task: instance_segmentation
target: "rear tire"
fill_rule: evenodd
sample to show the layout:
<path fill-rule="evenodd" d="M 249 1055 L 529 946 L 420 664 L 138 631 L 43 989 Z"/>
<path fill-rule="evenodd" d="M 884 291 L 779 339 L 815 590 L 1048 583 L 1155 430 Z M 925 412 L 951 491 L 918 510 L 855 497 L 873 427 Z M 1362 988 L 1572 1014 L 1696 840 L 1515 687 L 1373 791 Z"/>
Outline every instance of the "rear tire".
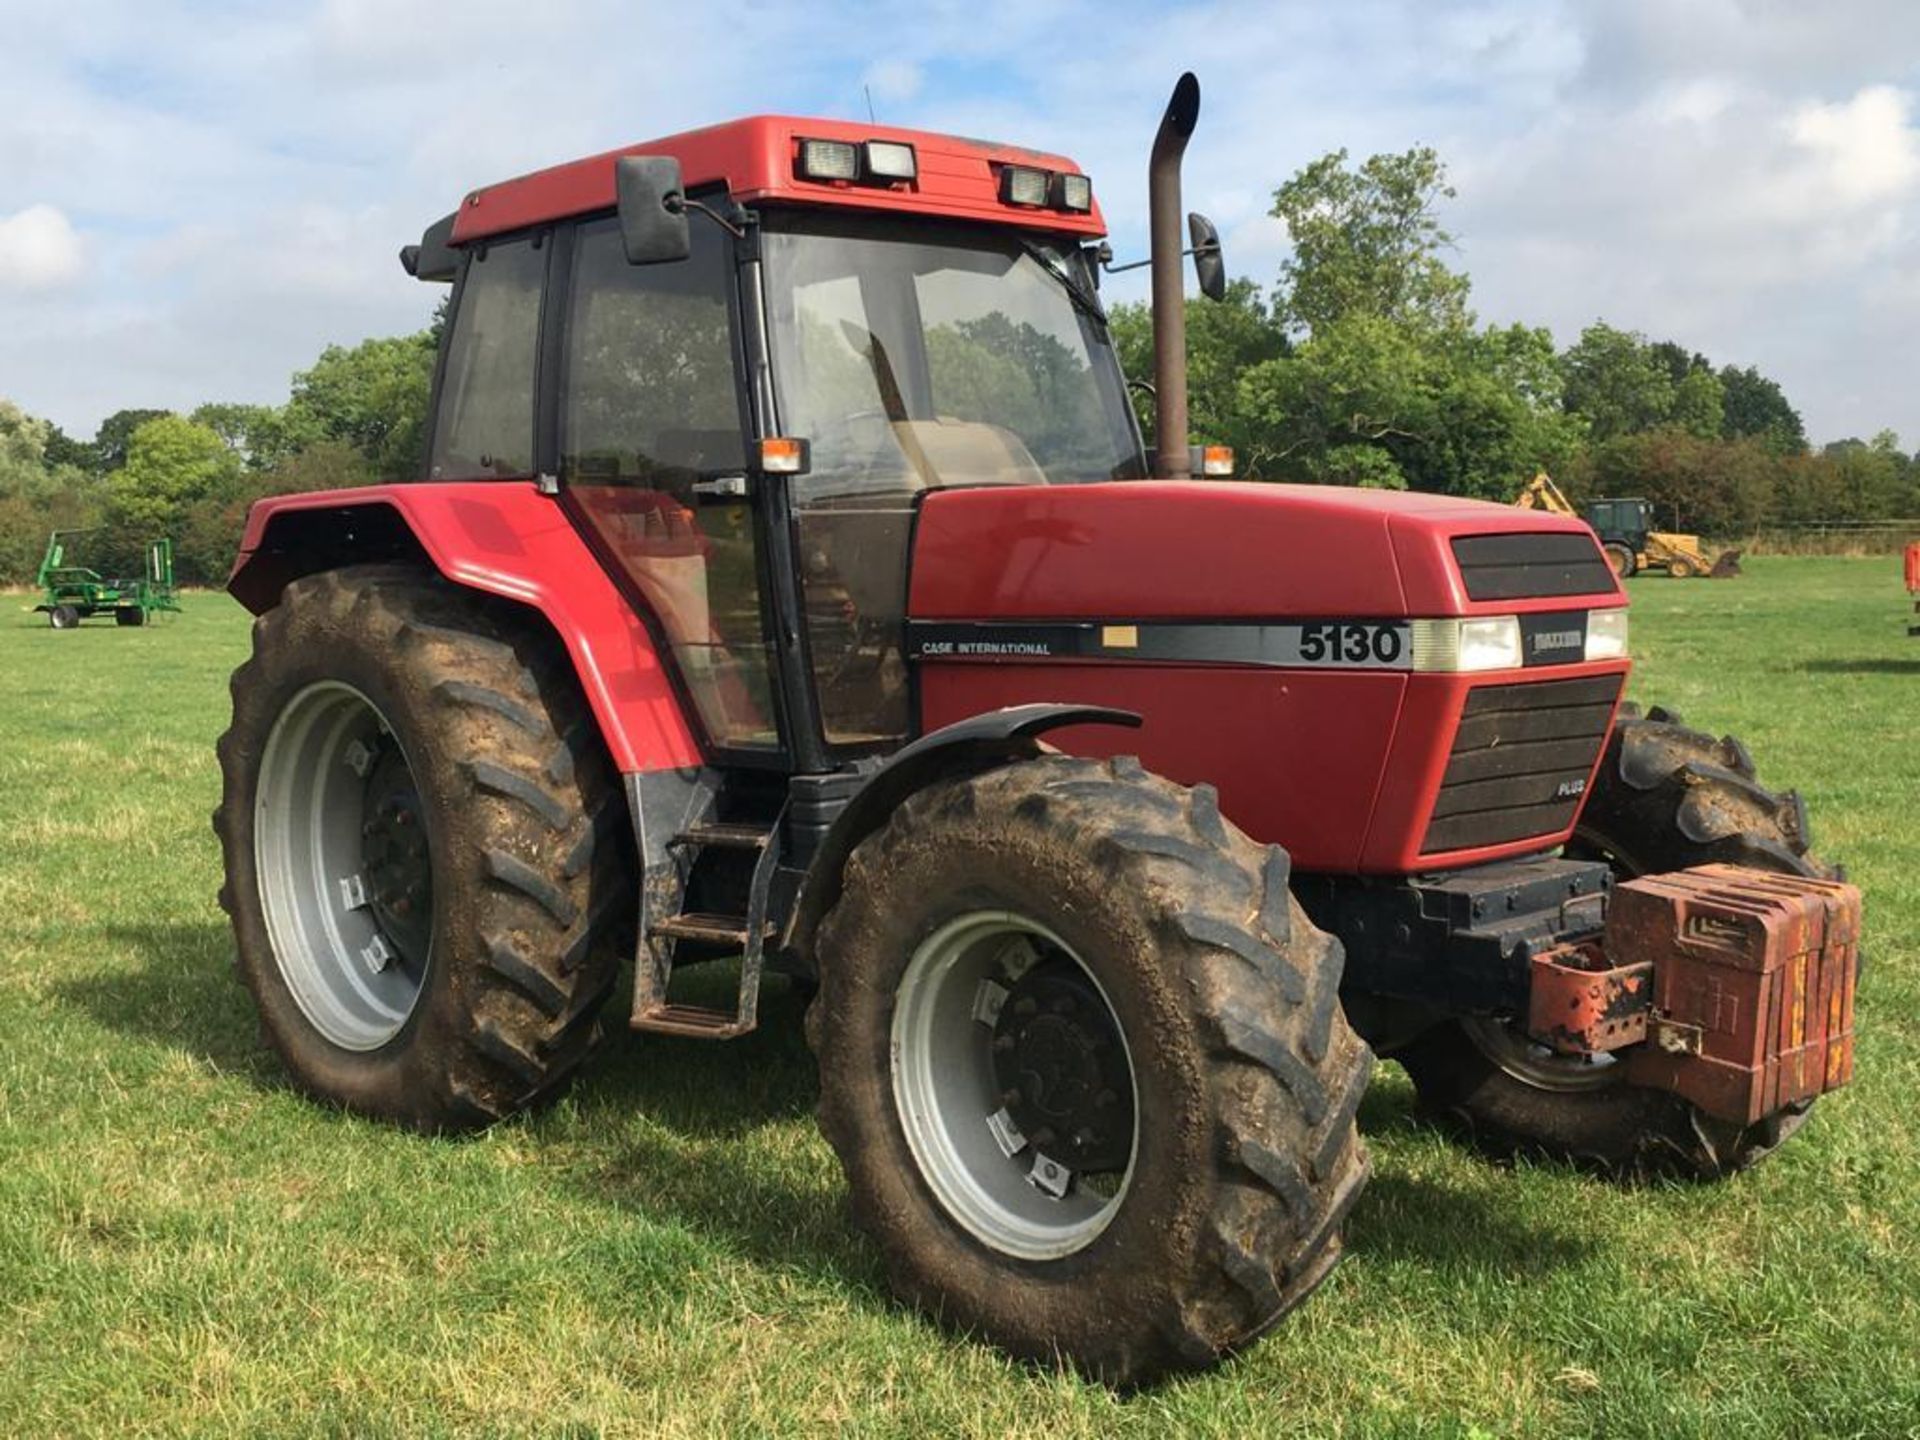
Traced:
<path fill-rule="evenodd" d="M 1621 579 L 1633 577 L 1638 568 L 1638 556 L 1632 548 L 1618 542 L 1609 542 L 1602 547 L 1615 576 Z"/>
<path fill-rule="evenodd" d="M 982 1333 L 1018 1357 L 1071 1363 L 1111 1384 L 1136 1384 L 1173 1369 L 1201 1368 L 1261 1333 L 1320 1284 L 1341 1254 L 1340 1226 L 1368 1173 L 1354 1121 L 1372 1056 L 1348 1028 L 1336 998 L 1344 954 L 1290 899 L 1285 852 L 1256 845 L 1221 819 L 1211 786 L 1182 790 L 1124 759 L 1104 763 L 1052 755 L 934 784 L 912 796 L 849 858 L 844 893 L 819 932 L 821 991 L 808 1022 L 821 1073 L 821 1125 L 846 1170 L 855 1220 L 878 1242 L 897 1292 L 951 1326 Z M 1021 1135 L 986 1148 L 990 1105 L 1022 1105 L 1025 1092 L 965 1078 L 993 1060 L 1004 1006 L 990 1023 L 957 1001 L 945 1031 L 915 997 L 926 958 L 960 929 L 991 920 L 1042 938 L 1033 953 L 1081 968 L 1118 1033 L 1137 1107 L 1124 1178 L 1089 1196 L 1076 1175 L 1057 1224 L 1020 1169 L 1046 1153 Z M 947 1124 L 977 1083 L 977 1127 L 939 1130 L 954 1151 L 974 1150 L 959 1180 L 928 1138 L 922 1047 L 936 1044 L 948 1097 L 938 1102 Z M 1019 1222 L 1007 1228 L 991 1218 L 996 1203 Z M 998 983 L 990 954 L 978 974 Z"/>
<path fill-rule="evenodd" d="M 116 625 L 123 627 L 140 627 L 146 623 L 146 616 L 144 611 L 137 607 L 122 607 L 115 610 Z"/>
<path fill-rule="evenodd" d="M 1396 1056 L 1408 1070 L 1425 1105 L 1462 1128 L 1478 1146 L 1500 1157 L 1526 1150 L 1579 1161 L 1622 1176 L 1671 1171 L 1702 1179 L 1718 1179 L 1757 1164 L 1805 1121 L 1811 1101 L 1742 1128 L 1707 1116 L 1676 1095 L 1626 1086 L 1610 1064 L 1557 1056 L 1527 1042 L 1513 1022 L 1449 1020 L 1429 1029 Z M 1775 794 L 1758 783 L 1750 754 L 1741 742 L 1688 729 L 1670 712 L 1625 706 L 1566 854 L 1605 861 L 1621 879 L 1718 862 L 1827 878 L 1836 873 L 1811 855 L 1805 809 L 1796 793 Z"/>
<path fill-rule="evenodd" d="M 634 885 L 618 783 L 561 648 L 536 620 L 406 567 L 362 565 L 298 579 L 254 625 L 254 655 L 233 674 L 233 723 L 218 745 L 225 791 L 215 818 L 228 875 L 220 897 L 235 929 L 238 968 L 257 1004 L 265 1037 L 302 1090 L 324 1100 L 425 1131 L 473 1129 L 549 1098 L 572 1076 L 600 1036 L 598 1014 L 616 980 L 619 934 L 631 913 Z M 395 890 L 381 879 L 395 870 L 419 882 L 420 832 L 425 832 L 426 882 Z M 361 895 L 336 889 L 360 879 Z"/>

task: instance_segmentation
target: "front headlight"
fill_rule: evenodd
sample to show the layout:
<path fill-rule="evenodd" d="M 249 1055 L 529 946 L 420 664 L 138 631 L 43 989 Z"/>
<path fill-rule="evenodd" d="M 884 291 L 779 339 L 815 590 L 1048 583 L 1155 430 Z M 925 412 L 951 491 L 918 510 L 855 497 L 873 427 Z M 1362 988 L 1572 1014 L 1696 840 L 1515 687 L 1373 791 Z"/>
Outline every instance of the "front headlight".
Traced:
<path fill-rule="evenodd" d="M 1624 658 L 1628 655 L 1628 611 L 1623 608 L 1590 611 L 1588 618 L 1585 651 L 1585 660 L 1590 661 Z"/>
<path fill-rule="evenodd" d="M 1446 672 L 1476 672 L 1520 668 L 1523 663 L 1520 623 L 1516 616 L 1464 618 L 1416 619 L 1411 622 L 1412 664 L 1415 671 Z"/>

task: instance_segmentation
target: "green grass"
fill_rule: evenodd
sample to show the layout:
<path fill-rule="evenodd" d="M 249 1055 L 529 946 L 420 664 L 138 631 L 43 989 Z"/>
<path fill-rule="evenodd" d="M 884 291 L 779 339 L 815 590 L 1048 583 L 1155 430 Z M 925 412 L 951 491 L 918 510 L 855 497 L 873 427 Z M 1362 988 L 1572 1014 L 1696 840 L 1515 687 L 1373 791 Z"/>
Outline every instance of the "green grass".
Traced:
<path fill-rule="evenodd" d="M 188 596 L 184 617 L 145 631 L 50 632 L 33 616 L 0 617 L 0 1433 L 782 1433 L 1103 1435 L 1116 1433 L 1897 1434 L 1920 1432 L 1920 957 L 1914 823 L 1920 807 L 1920 639 L 1909 641 L 1892 560 L 1759 560 L 1735 583 L 1634 581 L 1637 693 L 1748 739 L 1767 777 L 1804 790 L 1822 851 L 1845 860 L 1868 894 L 1871 959 L 1860 1005 L 1859 1079 L 1761 1170 L 1721 1186 L 1624 1189 L 1551 1165 L 1495 1168 L 1418 1124 L 1404 1077 L 1388 1065 L 1361 1113 L 1377 1175 L 1350 1224 L 1350 1258 L 1313 1302 L 1236 1364 L 1133 1398 L 1007 1362 L 989 1349 L 943 1336 L 890 1301 L 873 1257 L 845 1223 L 837 1168 L 811 1122 L 814 1083 L 792 997 L 776 987 L 759 1034 L 727 1047 L 652 1038 L 620 1045 L 558 1109 L 469 1142 L 425 1140 L 316 1108 L 286 1090 L 229 968 L 230 938 L 216 905 L 214 738 L 227 717 L 226 676 L 247 645 L 245 617 L 221 596 Z"/>

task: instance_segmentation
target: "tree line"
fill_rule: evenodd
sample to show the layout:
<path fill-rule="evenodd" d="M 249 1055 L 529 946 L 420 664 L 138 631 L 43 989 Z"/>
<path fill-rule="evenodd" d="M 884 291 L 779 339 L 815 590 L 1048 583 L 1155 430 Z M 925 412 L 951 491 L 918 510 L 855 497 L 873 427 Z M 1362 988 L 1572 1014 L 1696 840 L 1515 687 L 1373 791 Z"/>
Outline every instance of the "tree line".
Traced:
<path fill-rule="evenodd" d="M 1544 327 L 1480 325 L 1470 306 L 1470 278 L 1448 262 L 1454 247 L 1438 211 L 1453 194 L 1437 153 L 1421 148 L 1351 163 L 1343 150 L 1314 161 L 1276 190 L 1271 213 L 1286 223 L 1294 247 L 1274 285 L 1235 280 L 1223 302 L 1188 302 L 1192 433 L 1235 448 L 1242 473 L 1256 479 L 1414 489 L 1505 501 L 1542 468 L 1575 496 L 1645 495 L 1673 527 L 1729 538 L 1792 522 L 1871 521 L 1920 515 L 1920 467 L 1891 430 L 1810 450 L 1801 417 L 1777 382 L 1752 367 L 1714 361 L 1684 345 L 1596 323 L 1563 351 Z M 261 496 L 417 476 L 443 306 L 427 330 L 328 349 L 294 378 L 284 405 L 209 403 L 186 414 L 130 408 L 107 417 L 90 440 L 78 440 L 0 398 L 0 583 L 31 580 L 51 529 L 99 529 L 81 548 L 94 569 L 133 571 L 146 538 L 171 534 L 182 581 L 219 582 L 229 568 L 248 504 Z M 1151 375 L 1151 321 L 1144 303 L 1115 305 L 1110 323 L 1128 375 Z M 1135 392 L 1151 443 L 1151 398 Z"/>
<path fill-rule="evenodd" d="M 310 368 L 293 375 L 289 399 L 282 405 L 207 403 L 186 414 L 154 409 L 124 409 L 106 417 L 90 440 L 78 440 L 0 397 L 0 583 L 31 582 L 52 530 L 91 531 L 71 548 L 70 560 L 110 574 L 137 574 L 145 541 L 166 534 L 174 540 L 177 577 L 184 583 L 219 583 L 230 568 L 249 504 L 261 496 L 358 485 L 419 474 L 434 357 L 442 315 L 414 335 L 368 339 L 353 347 L 328 346 Z"/>
<path fill-rule="evenodd" d="M 1686 346 L 1596 322 L 1564 351 L 1542 327 L 1480 325 L 1470 308 L 1470 277 L 1448 263 L 1454 242 L 1439 220 L 1439 206 L 1453 195 L 1437 153 L 1421 148 L 1351 164 L 1343 150 L 1310 164 L 1275 192 L 1271 213 L 1286 223 L 1294 248 L 1272 287 L 1236 280 L 1223 302 L 1188 302 L 1192 434 L 1234 446 L 1241 471 L 1259 479 L 1403 488 L 1507 501 L 1538 470 L 1548 470 L 1572 496 L 1645 495 L 1665 525 L 1723 537 L 1746 536 L 1763 527 L 1820 521 L 1871 521 L 1920 515 L 1920 465 L 1891 430 L 1810 450 L 1801 417 L 1778 383 L 1752 366 L 1715 362 Z M 1115 306 L 1112 324 L 1129 375 L 1151 375 L 1151 315 L 1144 303 Z M 1151 397 L 1135 391 L 1142 424 L 1152 430 Z"/>

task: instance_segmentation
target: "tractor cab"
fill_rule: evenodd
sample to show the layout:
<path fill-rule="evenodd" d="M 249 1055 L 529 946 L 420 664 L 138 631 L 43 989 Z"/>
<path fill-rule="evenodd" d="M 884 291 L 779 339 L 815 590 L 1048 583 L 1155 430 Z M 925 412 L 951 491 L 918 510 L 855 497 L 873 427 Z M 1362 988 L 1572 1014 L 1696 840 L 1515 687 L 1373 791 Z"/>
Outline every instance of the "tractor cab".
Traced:
<path fill-rule="evenodd" d="M 1582 514 L 1604 544 L 1620 544 L 1639 552 L 1645 548 L 1647 536 L 1653 529 L 1653 508 L 1650 502 L 1641 498 L 1607 498 L 1590 501 L 1582 508 Z"/>
<path fill-rule="evenodd" d="M 1148 467 L 1097 293 L 1090 243 L 1102 229 L 1089 180 L 1067 161 L 924 133 L 763 118 L 661 142 L 648 157 L 604 157 L 481 191 L 409 257 L 415 271 L 457 279 L 427 464 L 431 482 L 549 476 L 562 505 L 665 642 L 710 751 L 735 763 L 817 771 L 837 757 L 900 746 L 913 729 L 903 645 L 909 546 L 917 506 L 928 492 L 965 487 L 1073 485 L 1144 478 Z M 522 224 L 529 195 L 575 194 L 582 213 Z"/>

